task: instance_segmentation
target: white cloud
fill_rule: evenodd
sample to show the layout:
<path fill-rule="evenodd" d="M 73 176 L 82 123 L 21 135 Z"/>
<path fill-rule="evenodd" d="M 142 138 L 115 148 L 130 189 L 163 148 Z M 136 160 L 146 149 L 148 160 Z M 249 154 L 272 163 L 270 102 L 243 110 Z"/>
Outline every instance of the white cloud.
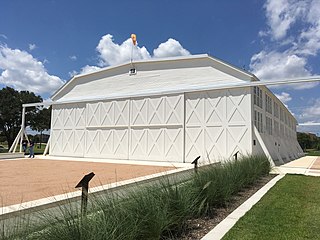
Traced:
<path fill-rule="evenodd" d="M 257 54 L 253 55 L 251 59 L 250 67 L 252 71 L 256 76 L 262 80 L 277 80 L 294 78 L 305 77 L 313 75 L 307 67 L 307 58 L 299 56 L 289 51 L 283 52 L 272 51 L 270 52 L 262 51 Z M 312 88 L 319 84 L 316 82 L 312 83 L 304 84 L 297 84 L 291 85 L 292 88 L 297 89 L 305 89 Z"/>
<path fill-rule="evenodd" d="M 153 58 L 179 56 L 190 55 L 190 52 L 183 48 L 177 40 L 170 38 L 164 43 L 160 43 L 158 47 L 153 50 L 153 57 L 145 47 L 139 47 L 138 45 L 133 47 L 131 38 L 129 38 L 120 44 L 115 43 L 112 35 L 108 34 L 102 37 L 96 49 L 99 53 L 100 61 L 99 66 L 106 66 L 119 64 L 129 62 L 131 58 L 131 52 L 132 54 L 132 60 L 141 60 Z"/>
<path fill-rule="evenodd" d="M 313 0 L 308 2 L 310 3 L 308 6 L 308 11 L 305 16 L 305 19 L 306 27 L 303 28 L 299 36 L 299 47 L 298 51 L 303 54 L 307 55 L 311 55 L 313 56 L 317 55 L 320 49 L 320 1 L 318 0 Z"/>
<path fill-rule="evenodd" d="M 166 42 L 162 43 L 157 47 L 159 48 L 154 49 L 153 54 L 154 57 L 157 58 L 161 58 L 179 56 L 183 56 L 190 55 L 190 52 L 183 48 L 180 43 L 176 40 L 171 38 L 169 38 Z"/>
<path fill-rule="evenodd" d="M 73 55 L 68 57 L 71 59 L 69 60 L 76 61 L 77 60 L 77 56 Z"/>
<path fill-rule="evenodd" d="M 95 72 L 101 69 L 101 68 L 96 66 L 92 66 L 86 65 L 86 66 L 82 68 L 79 74 L 85 74 Z"/>
<path fill-rule="evenodd" d="M 294 78 L 312 76 L 312 70 L 309 66 L 308 61 L 310 56 L 316 56 L 320 49 L 320 0 L 309 0 L 305 1 L 295 0 L 267 0 L 264 7 L 266 13 L 268 29 L 265 31 L 259 31 L 258 36 L 263 38 L 265 43 L 266 37 L 270 37 L 272 44 L 266 44 L 266 48 L 258 53 L 252 56 L 250 66 L 253 73 L 263 80 L 272 80 Z M 289 85 L 295 89 L 305 89 L 313 87 L 319 83 L 311 83 L 307 84 Z"/>
<path fill-rule="evenodd" d="M 289 93 L 283 92 L 280 94 L 275 94 L 277 98 L 281 101 L 282 101 L 282 103 L 286 104 L 288 102 L 292 100 L 292 98 Z"/>
<path fill-rule="evenodd" d="M 308 55 L 315 56 L 318 54 L 320 47 L 320 28 L 319 26 L 317 27 L 312 27 L 305 32 L 301 33 L 300 38 L 302 40 L 300 45 L 302 46 L 297 49 L 297 51 L 298 53 L 308 56 Z"/>
<path fill-rule="evenodd" d="M 308 121 L 311 122 L 320 122 L 320 98 L 316 99 L 315 99 L 311 105 L 312 106 L 306 107 L 305 107 L 300 116 L 300 119 L 306 122 Z"/>
<path fill-rule="evenodd" d="M 258 36 L 260 37 L 263 37 L 268 36 L 268 32 L 262 30 L 258 32 Z"/>
<path fill-rule="evenodd" d="M 264 6 L 266 13 L 268 27 L 267 34 L 261 36 L 261 30 L 258 35 L 262 37 L 268 35 L 279 44 L 282 41 L 291 42 L 293 46 L 292 49 L 297 53 L 302 54 L 307 56 L 312 55 L 316 55 L 320 49 L 320 0 L 309 0 L 305 1 L 295 0 L 268 0 Z"/>
<path fill-rule="evenodd" d="M 125 62 L 129 62 L 131 58 L 131 51 L 132 53 L 132 58 L 135 60 L 148 59 L 151 57 L 149 53 L 145 47 L 141 47 L 141 48 L 137 45 L 132 48 L 132 42 L 131 38 L 130 38 L 126 40 L 121 44 L 120 45 L 114 42 L 113 36 L 109 34 L 107 34 L 102 37 L 96 49 L 99 53 L 100 61 L 99 65 L 102 66 L 117 65 Z"/>
<path fill-rule="evenodd" d="M 310 116 L 317 117 L 319 120 L 320 118 L 320 98 L 319 98 L 317 99 L 316 99 L 313 105 L 309 107 L 308 107 L 304 110 L 304 114 L 305 113 Z"/>
<path fill-rule="evenodd" d="M 307 1 L 291 0 L 269 0 L 265 3 L 264 7 L 266 11 L 267 22 L 269 27 L 269 33 L 274 40 L 279 40 L 285 37 L 292 26 L 299 18 L 303 17 L 306 11 L 307 11 L 308 5 Z"/>
<path fill-rule="evenodd" d="M 268 52 L 262 51 L 257 54 L 253 55 L 251 59 L 250 67 L 253 71 L 253 73 L 263 80 L 274 80 L 286 78 L 290 78 L 310 76 L 311 74 L 306 68 L 307 62 L 305 58 L 297 56 L 296 54 L 288 52 L 283 52 L 283 53 L 275 51 Z"/>
<path fill-rule="evenodd" d="M 320 127 L 318 126 L 304 126 L 298 125 L 297 127 L 297 131 L 300 132 L 312 133 L 318 135 L 316 136 L 320 137 Z"/>
<path fill-rule="evenodd" d="M 9 38 L 4 34 L 0 34 L 0 38 L 1 37 L 7 40 Z"/>
<path fill-rule="evenodd" d="M 68 75 L 72 78 L 74 76 L 79 74 L 76 70 L 72 70 L 74 71 L 68 72 Z"/>
<path fill-rule="evenodd" d="M 87 66 L 82 67 L 80 71 L 79 72 L 74 70 L 71 72 L 69 72 L 69 76 L 72 77 L 77 75 L 86 74 L 90 73 L 95 72 L 101 69 L 101 67 L 95 66 L 85 65 Z"/>
<path fill-rule="evenodd" d="M 29 50 L 31 51 L 35 49 L 37 47 L 36 44 L 29 44 Z"/>
<path fill-rule="evenodd" d="M 0 83 L 9 86 L 13 87 L 18 90 L 28 90 L 36 93 L 37 94 L 51 93 L 61 86 L 65 82 L 58 77 L 53 75 L 49 75 L 42 62 L 41 62 L 36 59 L 30 54 L 24 51 L 17 49 L 12 49 L 6 46 L 0 46 L 0 68 L 2 72 L 0 76 Z"/>
<path fill-rule="evenodd" d="M 115 65 L 130 62 L 132 56 L 133 61 L 136 60 L 142 60 L 154 58 L 165 57 L 169 57 L 190 55 L 190 52 L 183 48 L 181 44 L 177 40 L 170 38 L 164 43 L 160 43 L 158 47 L 153 50 L 153 55 L 150 54 L 146 47 L 139 47 L 138 44 L 135 46 L 133 46 L 131 38 L 129 38 L 120 44 L 114 42 L 113 36 L 110 34 L 105 34 L 100 40 L 96 48 L 99 55 L 99 66 L 92 66 L 86 65 L 79 71 L 73 71 L 68 73 L 71 77 L 78 74 L 84 74 L 94 72 L 106 66 Z"/>

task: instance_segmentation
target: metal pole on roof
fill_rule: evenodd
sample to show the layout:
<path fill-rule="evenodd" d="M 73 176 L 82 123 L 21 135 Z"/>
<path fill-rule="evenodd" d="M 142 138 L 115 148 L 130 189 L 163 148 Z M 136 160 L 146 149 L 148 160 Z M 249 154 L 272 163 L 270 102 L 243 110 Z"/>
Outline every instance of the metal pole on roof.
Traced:
<path fill-rule="evenodd" d="M 136 46 L 136 35 L 135 34 L 131 34 L 132 43 L 131 52 L 131 63 L 132 65 L 133 57 L 133 47 Z"/>
<path fill-rule="evenodd" d="M 133 43 L 131 46 L 131 51 L 130 62 L 132 66 L 133 56 Z"/>
<path fill-rule="evenodd" d="M 135 66 L 134 68 L 133 61 L 133 54 L 134 46 L 136 46 L 136 36 L 135 34 L 131 34 L 132 43 L 131 48 L 131 55 L 130 59 L 131 67 L 129 74 L 130 75 L 135 75 L 136 73 Z"/>

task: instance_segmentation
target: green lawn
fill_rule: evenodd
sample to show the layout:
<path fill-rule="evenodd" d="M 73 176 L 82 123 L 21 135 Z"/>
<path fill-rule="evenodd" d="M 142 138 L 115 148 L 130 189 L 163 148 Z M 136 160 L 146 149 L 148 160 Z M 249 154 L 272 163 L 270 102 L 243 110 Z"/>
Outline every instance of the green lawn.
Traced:
<path fill-rule="evenodd" d="M 42 154 L 43 154 L 44 151 L 46 146 L 46 143 L 42 143 L 41 145 L 41 149 L 40 147 L 40 144 L 38 143 L 36 143 L 34 147 L 34 151 L 35 155 Z M 29 149 L 26 150 L 27 154 L 29 154 Z M 20 146 L 19 144 L 17 149 L 19 152 L 19 146 Z"/>
<path fill-rule="evenodd" d="M 320 156 L 320 151 L 318 150 L 314 150 L 312 151 L 307 151 L 307 155 L 310 156 Z"/>
<path fill-rule="evenodd" d="M 287 175 L 282 179 L 263 197 L 261 201 L 257 204 L 242 218 L 236 224 L 226 235 L 223 239 L 242 239 L 320 239 L 320 178 L 316 177 L 297 175 Z"/>
<path fill-rule="evenodd" d="M 42 143 L 40 148 L 40 144 L 38 143 L 36 143 L 34 147 L 34 152 L 36 155 L 41 154 L 43 154 L 44 151 L 46 146 L 46 143 Z M 3 147 L 0 147 L 0 153 L 7 153 L 8 151 L 7 145 L 0 145 L 1 146 Z M 16 152 L 19 152 L 20 148 L 20 144 L 19 143 L 16 149 Z M 27 149 L 26 154 L 29 154 L 29 149 Z"/>

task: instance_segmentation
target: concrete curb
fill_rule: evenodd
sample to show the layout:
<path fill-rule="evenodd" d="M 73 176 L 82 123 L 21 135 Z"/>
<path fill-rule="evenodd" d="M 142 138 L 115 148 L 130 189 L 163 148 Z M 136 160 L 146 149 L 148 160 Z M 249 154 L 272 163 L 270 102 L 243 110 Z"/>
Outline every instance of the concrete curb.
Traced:
<path fill-rule="evenodd" d="M 144 165 L 151 166 L 165 166 L 181 168 L 188 167 L 192 166 L 191 163 L 179 163 L 173 162 L 159 161 L 133 160 L 113 159 L 93 158 L 89 158 L 71 157 L 67 157 L 53 156 L 49 155 L 47 156 L 39 155 L 35 157 L 37 158 L 47 160 L 68 161 L 92 162 L 106 163 L 123 164 L 125 164 Z"/>
<path fill-rule="evenodd" d="M 24 158 L 24 153 L 0 153 L 0 159 L 2 160 L 6 160 L 19 159 Z"/>
<path fill-rule="evenodd" d="M 246 214 L 266 193 L 281 179 L 286 175 L 278 175 L 270 181 L 253 195 L 246 201 L 230 214 L 222 221 L 212 230 L 201 239 L 204 240 L 218 240 L 222 238 L 236 223 L 240 218 Z"/>

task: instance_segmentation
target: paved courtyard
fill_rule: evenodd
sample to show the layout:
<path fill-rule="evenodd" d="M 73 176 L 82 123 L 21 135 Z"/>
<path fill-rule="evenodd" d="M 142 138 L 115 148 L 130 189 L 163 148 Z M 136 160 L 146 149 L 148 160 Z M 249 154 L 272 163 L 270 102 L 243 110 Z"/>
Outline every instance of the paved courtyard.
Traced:
<path fill-rule="evenodd" d="M 96 174 L 90 183 L 90 187 L 94 187 L 139 177 L 176 169 L 172 166 L 156 166 L 144 165 L 124 164 L 97 162 L 74 161 L 39 159 L 21 159 L 17 160 L 0 160 L 0 203 L 1 207 L 12 205 L 66 193 L 76 191 L 75 187 L 84 175 L 93 172 Z"/>

